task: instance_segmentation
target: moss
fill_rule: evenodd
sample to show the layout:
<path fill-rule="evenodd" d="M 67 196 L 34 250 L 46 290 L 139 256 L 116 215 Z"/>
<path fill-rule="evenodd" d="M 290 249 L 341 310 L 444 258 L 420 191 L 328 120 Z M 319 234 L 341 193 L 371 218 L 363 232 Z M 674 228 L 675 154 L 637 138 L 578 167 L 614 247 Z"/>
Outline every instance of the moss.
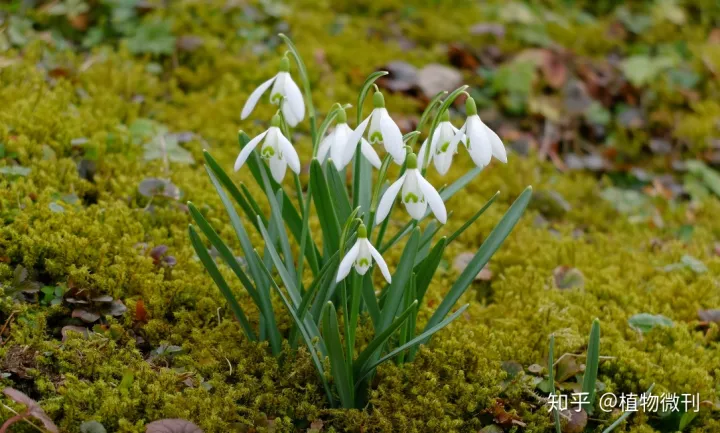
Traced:
<path fill-rule="evenodd" d="M 489 42 L 466 31 L 475 22 L 496 20 L 498 3 L 444 2 L 296 2 L 281 20 L 265 15 L 259 23 L 245 21 L 243 9 L 215 0 L 210 2 L 178 1 L 171 13 L 176 34 L 201 34 L 204 45 L 178 59 L 131 57 L 122 43 L 100 47 L 86 54 L 65 52 L 42 41 L 3 55 L 19 62 L 0 68 L 0 139 L 6 153 L 0 164 L 30 167 L 27 177 L 0 177 L 0 283 L 8 285 L 18 264 L 44 285 L 64 285 L 88 297 L 109 295 L 124 302 L 129 312 L 118 318 L 102 317 L 89 339 L 72 333 L 62 342 L 62 326 L 83 324 L 70 317 L 71 305 L 47 306 L 0 297 L 0 322 L 7 323 L 0 352 L 1 365 L 17 365 L 1 383 L 21 389 L 38 400 L 63 431 L 77 432 L 82 421 L 97 419 L 111 432 L 142 432 L 148 421 L 171 417 L 190 418 L 208 432 L 245 431 L 304 431 L 314 419 L 323 419 L 326 431 L 473 432 L 494 422 L 492 411 L 501 399 L 505 411 L 520 417 L 528 432 L 550 431 L 551 420 L 526 379 L 510 380 L 502 362 L 515 361 L 525 367 L 546 362 L 548 335 L 556 334 L 557 353 L 584 354 L 592 317 L 602 320 L 600 379 L 609 391 L 638 393 L 656 382 L 658 391 L 700 393 L 703 400 L 718 400 L 717 328 L 707 336 L 698 328 L 697 310 L 720 306 L 715 277 L 720 271 L 720 259 L 712 253 L 713 240 L 720 236 L 720 204 L 714 197 L 693 205 L 651 199 L 665 226 L 632 222 L 599 195 L 611 181 L 582 173 L 558 174 L 552 166 L 512 154 L 508 166 L 493 164 L 448 204 L 455 215 L 441 233 L 451 233 L 498 189 L 502 193 L 496 204 L 448 248 L 445 262 L 422 305 L 418 325 L 422 327 L 458 274 L 451 265 L 456 254 L 477 249 L 510 204 L 529 183 L 539 192 L 556 192 L 570 204 L 561 216 L 538 225 L 539 209 L 530 210 L 490 264 L 493 280 L 476 284 L 460 301 L 472 304 L 458 322 L 436 336 L 409 366 L 384 365 L 373 383 L 368 408 L 350 411 L 330 409 L 307 352 L 285 349 L 279 360 L 270 356 L 266 346 L 248 343 L 190 247 L 185 230 L 190 218 L 181 201 L 148 199 L 137 191 L 141 181 L 150 177 L 168 178 L 181 190 L 183 199 L 192 200 L 225 239 L 235 239 L 227 217 L 200 164 L 204 147 L 226 168 L 237 155 L 236 132 L 241 127 L 251 135 L 264 129 L 264 122 L 240 122 L 238 116 L 250 90 L 276 70 L 280 48 L 257 52 L 239 34 L 248 29 L 263 29 L 272 34 L 284 21 L 305 59 L 325 59 L 309 73 L 321 114 L 335 101 L 355 103 L 357 88 L 371 70 L 398 58 L 419 66 L 429 62 L 446 63 L 445 44 L 458 41 L 469 45 Z M 657 83 L 654 124 L 664 129 L 675 122 L 667 113 L 681 112 L 674 135 L 699 151 L 715 133 L 717 84 L 701 82 L 701 100 L 686 107 L 666 82 Z M 132 124 L 139 119 L 153 119 L 173 132 L 192 131 L 196 135 L 183 145 L 194 156 L 195 165 L 144 160 L 142 144 L 133 139 Z M 601 17 L 585 26 L 550 25 L 546 30 L 552 38 L 584 56 L 597 57 L 628 48 L 615 39 L 597 37 L 615 18 Z M 628 318 L 642 311 L 671 317 L 675 326 L 640 335 L 628 326 Z M 586 279 L 583 289 L 559 290 L 553 285 L 553 269 L 565 265 L 579 269 Z M 650 135 L 613 125 L 619 151 L 633 157 Z M 387 105 L 393 113 L 416 113 L 421 103 L 400 94 L 387 94 Z M 508 37 L 496 42 L 508 57 L 528 44 L 516 35 L 517 24 L 506 20 Z M 701 33 L 688 26 L 678 30 L 696 52 L 714 56 Z M 664 271 L 664 266 L 679 262 L 684 255 L 696 257 L 709 268 L 703 275 L 684 269 Z M 720 428 L 717 413 L 705 411 L 691 424 L 696 432 L 714 432 Z M 220 267 L 256 326 L 259 316 L 228 268 Z M 448 183 L 472 167 L 469 158 L 459 156 L 448 179 L 429 172 L 433 184 Z M 174 267 L 156 265 L 147 251 L 162 244 L 178 262 Z M 640 413 L 631 417 L 624 431 L 643 433 L 656 431 Z M 657 44 L 679 37 L 663 24 L 644 37 Z M 310 155 L 308 130 L 299 129 L 294 140 L 302 157 Z M 681 225 L 694 224 L 693 238 L 683 243 L 674 235 Z M 261 197 L 247 172 L 231 175 Z M 156 350 L 163 345 L 178 345 L 182 352 L 160 356 Z M 274 109 L 262 103 L 253 118 L 268 119 Z M 398 41 L 398 32 L 418 45 L 407 51 Z M 365 320 L 357 340 L 366 341 L 371 326 Z M 398 261 L 399 251 L 394 249 L 386 255 L 391 268 Z M 151 60 L 164 67 L 158 76 L 146 67 Z M 50 76 L 50 67 L 62 67 L 66 78 Z M 288 330 L 291 319 L 280 313 L 281 330 Z M 77 166 L 93 166 L 92 177 Z M 33 353 L 33 363 L 16 356 Z M 73 204 L 63 200 L 70 194 L 78 198 Z M 275 311 L 285 312 L 276 298 Z"/>

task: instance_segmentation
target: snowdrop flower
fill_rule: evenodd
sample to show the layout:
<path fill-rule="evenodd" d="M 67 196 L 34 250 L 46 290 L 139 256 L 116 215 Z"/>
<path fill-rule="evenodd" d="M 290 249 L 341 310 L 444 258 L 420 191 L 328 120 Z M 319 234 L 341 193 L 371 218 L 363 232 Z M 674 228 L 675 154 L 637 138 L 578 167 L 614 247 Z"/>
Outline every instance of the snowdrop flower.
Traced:
<path fill-rule="evenodd" d="M 374 93 L 373 97 L 374 109 L 371 113 L 353 132 L 349 137 L 348 142 L 354 147 L 363 135 L 369 124 L 368 140 L 371 145 L 374 144 L 382 143 L 389 154 L 391 154 L 397 164 L 402 164 L 406 156 L 402 134 L 399 128 L 390 116 L 386 108 L 383 95 L 379 91 Z"/>
<path fill-rule="evenodd" d="M 280 129 L 280 118 L 277 114 L 272 117 L 270 128 L 264 132 L 250 140 L 242 149 L 237 158 L 233 170 L 238 171 L 246 161 L 250 154 L 259 143 L 263 142 L 260 152 L 260 156 L 268 163 L 273 178 L 279 183 L 281 183 L 285 175 L 288 164 L 291 170 L 298 174 L 300 173 L 300 161 L 297 153 L 289 141 L 282 133 Z"/>
<path fill-rule="evenodd" d="M 453 140 L 459 130 L 453 126 L 449 119 L 449 114 L 446 110 L 442 115 L 440 120 L 432 136 L 427 163 L 424 161 L 427 150 L 428 141 L 427 138 L 420 148 L 418 156 L 420 163 L 420 167 L 425 167 L 430 161 L 434 161 L 437 172 L 444 176 L 448 171 L 451 165 L 454 154 L 457 153 L 457 145 L 459 140 Z"/>
<path fill-rule="evenodd" d="M 304 119 L 305 111 L 305 107 L 301 91 L 290 75 L 289 72 L 290 63 L 287 56 L 282 59 L 278 73 L 273 77 L 263 83 L 252 92 L 242 110 L 241 115 L 241 119 L 245 119 L 251 114 L 260 98 L 272 84 L 272 89 L 270 95 L 270 102 L 277 105 L 282 104 L 281 109 L 284 117 L 286 121 L 290 126 L 294 127 Z"/>
<path fill-rule="evenodd" d="M 357 239 L 355 244 L 347 253 L 344 257 L 339 266 L 336 282 L 339 282 L 347 277 L 353 265 L 358 274 L 364 275 L 370 267 L 374 259 L 380 269 L 383 276 L 388 283 L 391 283 L 391 277 L 386 263 L 380 254 L 367 239 L 367 231 L 364 224 L 360 224 L 357 233 Z"/>
<path fill-rule="evenodd" d="M 336 118 L 337 124 L 334 130 L 321 141 L 318 151 L 318 161 L 323 162 L 329 153 L 335 166 L 338 171 L 343 169 L 352 159 L 358 142 L 352 143 L 348 141 L 348 136 L 352 135 L 352 130 L 347 124 L 347 119 L 345 110 L 341 108 Z M 361 140 L 361 153 L 375 168 L 380 168 L 381 162 L 379 157 L 370 144 L 363 138 Z"/>
<path fill-rule="evenodd" d="M 407 157 L 406 172 L 386 190 L 378 205 L 376 216 L 376 224 L 378 224 L 386 218 L 397 195 L 401 193 L 401 200 L 404 204 L 407 211 L 413 219 L 419 220 L 424 217 L 428 204 L 435 216 L 442 224 L 446 223 L 447 217 L 446 209 L 442 199 L 437 191 L 428 181 L 424 179 L 417 165 L 417 158 L 414 153 L 410 153 Z"/>
<path fill-rule="evenodd" d="M 484 124 L 477 113 L 477 108 L 473 98 L 468 97 L 466 101 L 466 110 L 467 118 L 465 123 L 460 129 L 453 139 L 455 147 L 459 141 L 464 141 L 471 158 L 477 166 L 482 167 L 486 166 L 490 163 L 492 156 L 504 163 L 507 163 L 507 156 L 505 148 L 502 141 L 497 134 Z"/>

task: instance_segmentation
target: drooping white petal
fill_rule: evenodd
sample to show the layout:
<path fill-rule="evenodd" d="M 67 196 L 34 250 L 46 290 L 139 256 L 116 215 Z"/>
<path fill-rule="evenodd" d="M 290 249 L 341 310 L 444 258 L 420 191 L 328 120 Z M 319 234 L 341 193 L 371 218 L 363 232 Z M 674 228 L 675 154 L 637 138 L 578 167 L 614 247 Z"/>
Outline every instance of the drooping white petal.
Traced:
<path fill-rule="evenodd" d="M 299 157 L 296 151 L 292 145 L 286 137 L 279 131 L 277 134 L 278 143 L 278 147 L 282 155 L 282 159 L 286 161 L 291 170 L 298 174 L 300 173 L 300 162 Z"/>
<path fill-rule="evenodd" d="M 241 119 L 245 119 L 251 114 L 262 95 L 270 86 L 275 80 L 277 76 L 274 76 L 268 80 L 264 82 L 253 91 L 250 95 L 243 108 L 241 112 Z"/>
<path fill-rule="evenodd" d="M 324 162 L 331 148 L 334 138 L 334 131 L 332 131 L 321 141 L 318 149 L 318 153 L 317 157 L 320 163 Z"/>
<path fill-rule="evenodd" d="M 347 253 L 344 257 L 339 266 L 338 273 L 336 278 L 336 282 L 343 280 L 349 273 L 358 255 L 359 251 L 359 245 L 357 241 L 353 246 Z"/>
<path fill-rule="evenodd" d="M 404 144 L 401 131 L 389 115 L 386 109 L 382 109 L 383 111 L 380 121 L 380 127 L 383 138 L 383 142 L 386 150 L 393 156 L 394 161 L 398 164 L 402 164 L 405 159 L 406 153 L 404 149 Z"/>
<path fill-rule="evenodd" d="M 454 139 L 457 129 L 449 122 L 442 122 L 436 130 L 436 132 L 433 137 L 433 148 L 434 154 L 433 159 L 436 169 L 441 175 L 445 175 L 448 171 L 451 165 L 457 143 Z"/>
<path fill-rule="evenodd" d="M 477 115 L 468 118 L 467 123 L 466 134 L 468 138 L 468 144 L 467 145 L 470 156 L 477 166 L 482 167 L 487 166 L 490 162 L 492 155 L 491 145 L 484 126 Z"/>
<path fill-rule="evenodd" d="M 392 279 L 388 268 L 386 263 L 383 258 L 370 242 L 366 240 L 370 253 L 380 269 L 383 276 L 389 285 L 392 281 Z"/>
<path fill-rule="evenodd" d="M 272 175 L 276 182 L 282 183 L 287 169 L 287 164 L 286 160 L 274 157 L 269 160 L 270 171 Z"/>
<path fill-rule="evenodd" d="M 364 133 L 372 116 L 371 115 L 358 125 L 355 130 L 354 130 L 348 135 L 347 140 L 346 146 L 355 149 L 357 145 Z"/>
<path fill-rule="evenodd" d="M 482 124 L 484 125 L 486 134 L 490 141 L 492 154 L 495 158 L 504 163 L 507 163 L 507 157 L 506 150 L 502 141 L 496 133 L 486 125 Z"/>
<path fill-rule="evenodd" d="M 425 179 L 418 172 L 417 176 L 419 187 L 431 209 L 438 221 L 445 225 L 447 219 L 447 214 L 446 209 L 441 197 L 435 188 Z"/>
<path fill-rule="evenodd" d="M 391 208 L 394 201 L 404 184 L 407 174 L 407 173 L 400 177 L 397 181 L 390 185 L 383 195 L 378 205 L 376 216 L 376 224 L 380 223 L 386 218 L 389 213 Z"/>
<path fill-rule="evenodd" d="M 406 173 L 405 181 L 402 188 L 402 201 L 408 213 L 413 219 L 418 220 L 422 219 L 424 217 L 427 207 L 427 202 L 421 189 L 420 188 L 419 181 L 422 177 L 418 169 L 409 169 Z"/>
<path fill-rule="evenodd" d="M 368 245 L 369 243 L 366 238 L 359 238 L 356 243 L 359 247 L 359 251 L 355 261 L 355 268 L 359 275 L 364 275 L 372 264 L 372 257 Z"/>
<path fill-rule="evenodd" d="M 422 144 L 419 151 L 417 155 L 418 161 L 418 167 L 426 167 L 424 160 L 427 153 L 428 159 L 427 165 L 431 162 L 433 158 L 434 150 L 431 145 L 428 154 L 428 138 Z M 432 141 L 435 142 L 435 140 Z"/>
<path fill-rule="evenodd" d="M 334 164 L 338 171 L 342 169 L 345 165 L 345 151 L 349 144 L 347 139 L 348 135 L 351 131 L 349 127 L 346 123 L 341 123 L 336 126 L 334 139 L 332 140 L 330 154 Z"/>
<path fill-rule="evenodd" d="M 234 167 L 234 171 L 238 171 L 246 161 L 250 154 L 255 148 L 263 139 L 267 135 L 269 130 L 267 130 L 262 133 L 251 140 L 242 148 L 235 162 Z"/>
<path fill-rule="evenodd" d="M 377 169 L 381 169 L 381 160 L 376 152 L 366 139 L 362 138 L 361 141 L 361 152 L 371 165 Z"/>
<path fill-rule="evenodd" d="M 292 78 L 289 74 L 285 77 L 284 90 L 284 94 L 287 100 L 283 108 L 283 114 L 285 114 L 287 120 L 286 110 L 292 113 L 295 122 L 293 125 L 288 119 L 289 126 L 295 126 L 304 119 L 305 111 L 305 107 L 302 94 L 299 88 Z"/>

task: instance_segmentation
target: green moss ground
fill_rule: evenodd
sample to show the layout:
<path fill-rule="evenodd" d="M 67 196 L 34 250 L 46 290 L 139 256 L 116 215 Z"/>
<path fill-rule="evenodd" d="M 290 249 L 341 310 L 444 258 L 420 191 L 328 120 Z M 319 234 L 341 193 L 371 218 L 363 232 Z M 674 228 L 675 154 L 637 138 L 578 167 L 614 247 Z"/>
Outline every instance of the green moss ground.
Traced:
<path fill-rule="evenodd" d="M 697 393 L 712 406 L 718 402 L 720 366 L 718 325 L 699 329 L 698 310 L 720 308 L 720 258 L 712 250 L 720 232 L 720 201 L 711 196 L 694 203 L 648 198 L 665 223 L 634 222 L 601 197 L 611 180 L 584 173 L 559 173 L 552 165 L 512 153 L 506 166 L 494 163 L 447 205 L 455 213 L 443 232 L 449 234 L 498 190 L 501 198 L 446 252 L 447 265 L 431 288 L 420 316 L 424 321 L 458 274 L 451 264 L 457 254 L 475 250 L 524 187 L 532 184 L 537 194 L 558 193 L 570 204 L 569 210 L 548 213 L 537 200 L 490 263 L 493 279 L 475 284 L 462 301 L 472 303 L 466 314 L 423 348 L 413 365 L 381 367 L 373 385 L 370 408 L 360 412 L 329 409 L 307 352 L 286 353 L 281 364 L 263 347 L 247 342 L 188 242 L 186 199 L 195 202 L 226 239 L 234 238 L 221 204 L 200 165 L 146 160 L 132 133 L 139 119 L 153 119 L 173 132 L 192 131 L 197 137 L 182 145 L 200 162 L 205 146 L 228 171 L 238 151 L 236 133 L 240 127 L 252 135 L 264 129 L 264 121 L 239 121 L 239 113 L 250 90 L 276 71 L 279 49 L 256 55 L 238 33 L 260 27 L 271 34 L 279 28 L 274 18 L 251 24 L 227 1 L 181 1 L 153 14 L 171 16 L 174 33 L 200 35 L 205 43 L 195 51 L 170 57 L 132 56 L 124 43 L 102 45 L 80 55 L 38 40 L 0 57 L 0 141 L 5 147 L 0 166 L 18 165 L 31 169 L 26 176 L 0 175 L 0 278 L 7 294 L 18 264 L 44 285 L 61 285 L 91 296 L 109 295 L 124 302 L 129 312 L 116 318 L 107 315 L 87 340 L 72 332 L 63 343 L 60 329 L 71 322 L 69 305 L 47 306 L 0 297 L 0 318 L 6 325 L 0 345 L 0 385 L 18 388 L 37 400 L 62 431 L 77 432 L 82 421 L 97 420 L 112 432 L 142 432 L 151 420 L 180 417 L 195 421 L 206 433 L 236 431 L 305 431 L 312 420 L 323 419 L 325 431 L 474 432 L 491 423 L 497 398 L 526 425 L 505 431 L 551 432 L 551 419 L 524 378 L 507 379 L 507 360 L 525 367 L 546 363 L 548 336 L 556 334 L 556 353 L 584 354 L 592 318 L 599 317 L 602 325 L 600 379 L 608 391 L 640 393 L 656 382 L 655 392 Z M 335 101 L 353 102 L 364 77 L 378 67 L 398 58 L 420 66 L 429 62 L 447 63 L 444 42 L 481 42 L 466 31 L 489 13 L 469 2 L 358 2 L 300 1 L 282 12 L 282 21 L 309 64 L 315 100 L 321 114 Z M 717 82 L 706 84 L 694 109 L 682 110 L 679 132 L 701 147 L 713 132 L 698 113 L 717 116 Z M 612 41 L 594 37 L 592 26 L 552 29 L 552 34 L 581 55 L 599 56 L 616 48 Z M 138 185 L 148 177 L 168 177 L 182 192 L 182 200 L 149 199 L 138 193 Z M 657 328 L 642 336 L 627 323 L 637 313 L 661 314 L 673 320 L 673 327 Z M 555 289 L 553 271 L 559 266 L 573 266 L 584 274 L 584 288 Z M 706 407 L 685 431 L 719 432 L 720 416 Z M 409 51 L 380 39 L 394 21 L 419 46 Z M 654 432 L 656 426 L 649 417 L 636 413 L 617 431 Z M 178 264 L 168 268 L 157 264 L 142 247 L 165 245 Z M 418 101 L 399 95 L 386 95 L 391 112 L 419 111 Z M 692 50 L 720 52 L 702 43 L 706 35 L 689 28 L 682 31 Z M 470 159 L 461 155 L 448 178 L 430 177 L 435 186 L 450 181 L 470 169 Z M 708 268 L 700 274 L 688 268 L 663 269 L 691 255 Z M 676 38 L 659 26 L 644 36 L 653 44 Z M 223 269 L 254 320 L 258 315 L 227 269 Z M 294 142 L 302 155 L 308 156 L 309 136 L 301 129 Z M 178 345 L 183 351 L 172 355 L 150 356 L 161 345 Z M 262 103 L 252 118 L 269 119 L 272 108 Z M 676 232 L 689 223 L 695 228 L 690 239 L 679 239 Z M 94 166 L 92 181 L 77 170 L 79 162 Z M 258 194 L 247 172 L 232 175 Z M 135 320 L 141 300 L 148 320 Z M 278 302 L 283 328 L 291 324 Z M 606 425 L 616 414 L 596 414 Z M 340 20 L 342 29 L 331 36 L 328 30 Z M 73 193 L 78 199 L 72 204 L 61 199 Z M 400 252 L 389 252 L 391 269 Z M 504 50 L 521 43 L 507 38 Z M 322 48 L 325 64 L 314 64 Z M 14 431 L 36 431 L 19 424 Z M 11 414 L 0 407 L 0 420 Z"/>

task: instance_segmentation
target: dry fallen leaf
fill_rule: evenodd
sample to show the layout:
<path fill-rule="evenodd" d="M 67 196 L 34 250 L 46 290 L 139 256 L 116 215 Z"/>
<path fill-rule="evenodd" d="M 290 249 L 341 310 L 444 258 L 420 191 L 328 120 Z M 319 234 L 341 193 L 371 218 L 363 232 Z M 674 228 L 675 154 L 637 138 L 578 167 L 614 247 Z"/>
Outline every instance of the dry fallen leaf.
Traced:
<path fill-rule="evenodd" d="M 203 433 L 199 427 L 189 421 L 181 419 L 165 419 L 161 420 L 155 421 L 146 426 L 146 433 Z"/>
<path fill-rule="evenodd" d="M 3 391 L 4 394 L 14 401 L 27 407 L 26 413 L 42 422 L 45 429 L 52 433 L 57 433 L 59 432 L 58 428 L 39 405 L 37 402 L 22 392 L 10 387 L 6 387 Z"/>
<path fill-rule="evenodd" d="M 442 91 L 451 91 L 463 84 L 463 76 L 458 70 L 439 64 L 430 64 L 419 70 L 417 78 L 417 83 L 424 95 L 428 98 L 432 98 L 438 93 Z"/>

